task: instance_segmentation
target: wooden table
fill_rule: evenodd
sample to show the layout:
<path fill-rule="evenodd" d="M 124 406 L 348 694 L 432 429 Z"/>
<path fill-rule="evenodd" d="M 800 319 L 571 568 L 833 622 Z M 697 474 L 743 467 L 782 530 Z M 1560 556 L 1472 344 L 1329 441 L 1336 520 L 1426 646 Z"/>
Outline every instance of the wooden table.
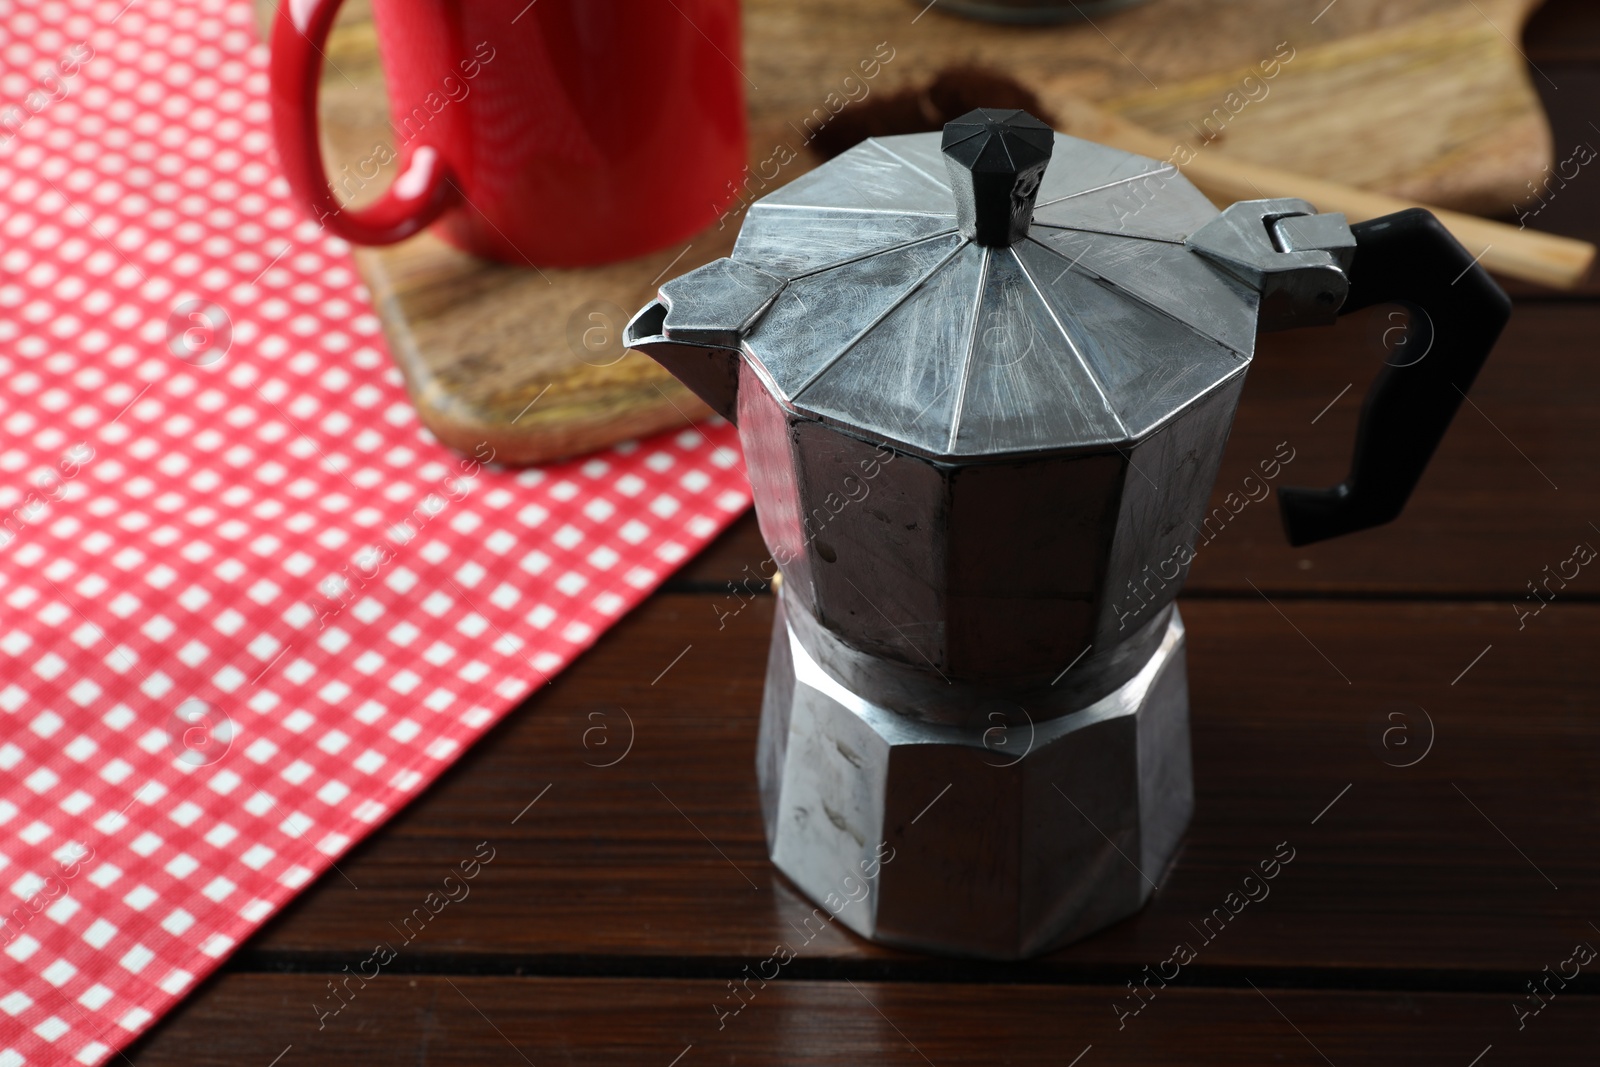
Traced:
<path fill-rule="evenodd" d="M 760 595 L 719 628 L 717 612 L 738 606 L 726 584 L 767 556 L 748 517 L 464 758 L 434 789 L 367 841 L 234 958 L 127 1056 L 135 1064 L 424 1064 L 1053 1064 L 1440 1064 L 1455 1067 L 1596 1062 L 1600 1021 L 1596 962 L 1520 1025 L 1513 1006 L 1585 941 L 1600 946 L 1600 704 L 1596 684 L 1600 569 L 1586 567 L 1520 628 L 1515 606 L 1582 541 L 1600 545 L 1600 369 L 1600 288 L 1563 298 L 1521 287 L 1515 318 L 1400 523 L 1299 552 L 1284 546 L 1271 503 L 1253 505 L 1200 553 L 1182 606 L 1189 626 L 1197 812 L 1179 861 L 1151 905 L 1131 920 L 1036 963 L 991 966 L 884 950 L 829 927 L 731 1017 L 729 984 L 766 960 L 811 908 L 766 862 L 754 787 L 755 731 L 772 600 Z M 1334 330 L 1265 338 L 1216 484 L 1218 499 L 1284 440 L 1297 454 L 1282 481 L 1321 485 L 1343 473 L 1359 395 L 1377 358 L 1374 321 L 1359 315 Z M 1564 158 L 1579 140 L 1600 144 L 1600 12 L 1571 0 L 1538 15 L 1526 38 Z M 494 852 L 465 899 L 445 909 L 319 1029 L 330 981 L 361 965 L 482 841 Z M 1282 841 L 1296 854 L 1263 902 L 1252 904 L 1207 945 L 1192 928 Z M 1600 170 L 1584 169 L 1534 221 L 1540 228 L 1600 239 Z M 1183 940 L 1199 945 L 1198 958 L 1120 1029 L 1114 1007 Z"/>

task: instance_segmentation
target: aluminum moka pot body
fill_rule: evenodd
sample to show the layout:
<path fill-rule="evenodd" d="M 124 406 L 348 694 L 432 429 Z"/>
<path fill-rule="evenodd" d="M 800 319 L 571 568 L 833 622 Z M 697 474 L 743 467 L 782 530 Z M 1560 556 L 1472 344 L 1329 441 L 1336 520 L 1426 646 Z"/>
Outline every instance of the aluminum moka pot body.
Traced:
<path fill-rule="evenodd" d="M 870 894 L 837 917 L 866 937 L 966 955 L 1016 959 L 1082 935 L 1141 906 L 1172 858 L 1192 809 L 1183 626 L 1174 606 L 1198 540 L 1218 524 L 1206 507 L 1259 330 L 1325 324 L 1350 306 L 1417 298 L 1413 342 L 1449 352 L 1430 369 L 1386 367 L 1369 398 L 1351 480 L 1329 490 L 1283 491 L 1288 533 L 1297 544 L 1387 521 L 1398 512 L 1505 317 L 1506 299 L 1426 212 L 1409 213 L 1356 228 L 1299 200 L 1248 201 L 1218 212 L 1171 165 L 1057 134 L 1023 112 L 975 111 L 936 133 L 868 140 L 751 206 L 732 255 L 668 282 L 628 326 L 627 343 L 648 353 L 738 427 L 762 533 L 784 579 L 769 664 L 757 767 L 773 861 L 819 903 L 871 868 Z M 1417 289 L 1417 278 L 1464 271 L 1470 294 Z M 1350 268 L 1358 248 L 1381 263 L 1353 294 Z M 945 786 L 956 797 L 940 820 L 918 814 Z M 1426 303 L 1454 315 L 1447 331 Z"/>
<path fill-rule="evenodd" d="M 1181 243 L 1219 213 L 1179 175 L 1155 175 L 1162 197 L 1141 208 L 1126 186 L 1082 192 L 1161 165 L 1056 134 L 1039 124 L 975 137 L 1010 152 L 998 174 L 944 155 L 938 133 L 868 141 L 753 206 L 732 256 L 674 280 L 630 326 L 629 343 L 649 353 L 739 426 L 758 519 L 790 600 L 853 648 L 954 680 L 1023 684 L 1052 678 L 1081 653 L 1104 657 L 1170 603 L 1182 584 L 1253 348 L 1259 294 Z M 1108 286 L 1093 267 L 1129 275 L 1136 295 Z M 1318 251 L 1330 285 L 1342 282 L 1333 254 Z M 1131 237 L 1112 234 L 1120 213 L 1132 217 Z M 1181 285 L 1162 291 L 1162 273 L 1177 275 Z M 1002 209 L 979 217 L 985 196 Z"/>
<path fill-rule="evenodd" d="M 1242 375 L 1216 389 L 1151 438 L 1116 450 L 1064 452 L 952 463 L 898 450 L 787 410 L 746 368 L 737 409 L 760 529 L 784 576 L 785 598 L 851 647 L 911 669 L 931 671 L 948 680 L 1024 688 L 1048 683 L 1082 654 L 1078 668 L 1097 666 L 1170 604 L 1182 585 L 1242 383 Z"/>

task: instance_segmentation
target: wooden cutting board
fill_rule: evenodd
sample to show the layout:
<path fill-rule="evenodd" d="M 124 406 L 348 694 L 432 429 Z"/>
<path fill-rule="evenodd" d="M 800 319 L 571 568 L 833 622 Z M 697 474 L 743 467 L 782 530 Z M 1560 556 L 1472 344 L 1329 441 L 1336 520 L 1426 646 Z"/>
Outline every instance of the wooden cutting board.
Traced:
<path fill-rule="evenodd" d="M 1073 94 L 1190 144 L 1219 132 L 1207 149 L 1449 207 L 1502 215 L 1528 196 L 1526 185 L 1551 159 L 1550 131 L 1517 44 L 1524 22 L 1541 0 L 1156 0 L 1086 23 L 1055 27 L 1007 27 L 970 21 L 911 0 L 745 0 L 745 56 L 753 165 L 794 154 L 773 184 L 789 181 L 822 161 L 806 140 L 847 98 L 866 96 L 847 113 L 853 122 L 885 100 L 901 99 L 951 68 L 977 68 L 1005 76 L 1035 95 L 1045 113 Z M 464 450 L 487 440 L 509 464 L 540 463 L 690 422 L 708 414 L 703 405 L 646 357 L 621 348 L 621 328 L 666 279 L 728 253 L 737 229 L 737 216 L 726 227 L 641 259 L 594 269 L 537 272 L 478 261 L 426 234 L 394 247 L 355 252 L 419 416 L 439 439 Z M 324 77 L 321 106 L 331 169 L 371 155 L 373 145 L 390 137 L 376 38 L 364 0 L 351 0 L 329 44 L 329 59 L 343 73 Z M 875 79 L 860 79 L 859 61 L 887 56 Z M 272 0 L 259 0 L 265 26 Z"/>

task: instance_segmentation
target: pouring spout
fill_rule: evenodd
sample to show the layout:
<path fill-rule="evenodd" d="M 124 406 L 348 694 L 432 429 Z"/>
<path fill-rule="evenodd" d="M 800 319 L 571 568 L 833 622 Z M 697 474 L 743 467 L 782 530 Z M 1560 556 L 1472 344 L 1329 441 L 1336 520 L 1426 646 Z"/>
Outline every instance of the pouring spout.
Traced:
<path fill-rule="evenodd" d="M 659 299 L 650 303 L 629 322 L 624 333 L 626 347 L 643 352 L 674 376 L 723 418 L 735 423 L 741 355 L 739 349 L 669 340 L 665 331 L 665 321 L 668 310 L 666 303 Z"/>
<path fill-rule="evenodd" d="M 624 334 L 626 346 L 648 354 L 724 418 L 736 423 L 738 382 L 742 358 L 742 339 L 786 285 L 784 279 L 729 258 L 721 258 L 662 285 L 657 299 L 644 307 L 629 323 Z"/>

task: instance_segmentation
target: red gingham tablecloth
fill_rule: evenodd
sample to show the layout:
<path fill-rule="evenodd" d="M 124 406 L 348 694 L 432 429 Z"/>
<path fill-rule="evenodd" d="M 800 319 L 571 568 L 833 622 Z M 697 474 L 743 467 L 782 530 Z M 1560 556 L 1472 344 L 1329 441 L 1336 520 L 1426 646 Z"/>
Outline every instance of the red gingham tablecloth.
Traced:
<path fill-rule="evenodd" d="M 346 250 L 290 206 L 267 133 L 265 58 L 247 0 L 0 0 L 0 921 L 0 1065 L 102 1062 L 156 1019 L 300 889 L 422 789 L 519 699 L 565 665 L 749 504 L 733 431 L 725 425 L 690 428 L 557 467 L 508 472 L 444 450 L 416 422 Z"/>

